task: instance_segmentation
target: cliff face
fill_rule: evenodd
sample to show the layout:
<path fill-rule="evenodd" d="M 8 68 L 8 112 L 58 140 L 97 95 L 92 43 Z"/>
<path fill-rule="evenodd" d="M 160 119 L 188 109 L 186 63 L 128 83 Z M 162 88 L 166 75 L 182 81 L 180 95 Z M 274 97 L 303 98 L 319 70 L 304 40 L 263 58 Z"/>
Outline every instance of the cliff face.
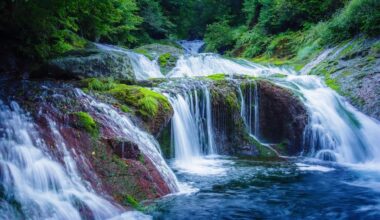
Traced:
<path fill-rule="evenodd" d="M 318 56 L 322 60 L 310 66 L 310 71 L 306 72 L 309 74 L 319 75 L 324 77 L 327 85 L 334 89 L 339 93 L 347 98 L 349 102 L 361 111 L 370 116 L 380 121 L 380 39 L 365 39 L 359 38 L 333 48 L 324 51 Z"/>

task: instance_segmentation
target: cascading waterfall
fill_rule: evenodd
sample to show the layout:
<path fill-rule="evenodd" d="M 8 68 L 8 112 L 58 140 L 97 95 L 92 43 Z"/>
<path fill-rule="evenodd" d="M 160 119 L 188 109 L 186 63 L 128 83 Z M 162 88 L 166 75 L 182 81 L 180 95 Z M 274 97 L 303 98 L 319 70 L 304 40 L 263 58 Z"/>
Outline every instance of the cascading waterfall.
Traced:
<path fill-rule="evenodd" d="M 254 80 L 251 84 L 250 82 L 247 87 L 247 88 L 244 89 L 244 94 L 241 88 L 241 85 L 237 85 L 239 97 L 240 99 L 241 110 L 240 114 L 246 126 L 249 133 L 249 134 L 254 135 L 258 140 L 259 138 L 259 97 L 258 86 Z M 252 84 L 253 82 L 254 86 L 254 88 L 252 91 Z"/>
<path fill-rule="evenodd" d="M 255 76 L 269 77 L 273 74 L 281 73 L 288 76 L 282 79 L 273 78 L 278 85 L 287 87 L 296 91 L 307 107 L 310 115 L 309 123 L 304 135 L 305 140 L 304 144 L 306 148 L 311 150 L 307 155 L 327 160 L 335 160 L 342 163 L 357 163 L 380 162 L 380 151 L 376 138 L 380 133 L 380 126 L 379 122 L 359 112 L 336 93 L 321 82 L 320 78 L 313 76 L 300 76 L 294 71 L 284 68 L 280 68 L 255 64 L 242 60 L 230 60 L 214 54 L 196 54 L 198 55 L 184 56 L 179 59 L 176 66 L 168 75 L 169 77 L 200 76 L 205 76 L 217 73 L 236 74 Z M 258 101 L 253 106 L 254 116 L 252 117 L 251 106 L 249 103 L 252 97 L 244 97 L 241 91 L 241 101 L 245 100 L 248 102 L 241 103 L 244 108 L 241 113 L 247 125 L 253 135 L 259 136 L 259 120 L 254 120 L 254 124 L 252 127 L 252 119 L 259 118 L 259 108 Z M 334 49 L 328 49 L 302 70 L 301 73 L 306 73 L 330 54 L 334 52 Z M 254 100 L 259 100 L 258 91 L 248 93 L 256 96 Z"/>
<path fill-rule="evenodd" d="M 178 192 L 178 182 L 176 177 L 163 158 L 161 154 L 160 148 L 158 142 L 154 138 L 154 137 L 143 131 L 131 121 L 128 117 L 123 115 L 119 113 L 112 107 L 104 103 L 99 102 L 90 96 L 77 89 L 76 92 L 78 98 L 82 99 L 82 102 L 90 107 L 90 109 L 96 109 L 99 111 L 94 114 L 98 114 L 99 118 L 103 118 L 105 123 L 112 123 L 112 128 L 114 129 L 115 133 L 119 134 L 123 137 L 133 141 L 137 144 L 139 148 L 152 162 L 159 171 L 161 175 L 171 190 L 171 192 Z"/>
<path fill-rule="evenodd" d="M 176 160 L 188 162 L 192 160 L 193 158 L 216 153 L 212 123 L 212 116 L 210 96 L 209 90 L 205 86 L 200 92 L 194 89 L 187 92 L 183 95 L 179 94 L 173 97 L 167 95 L 174 109 L 174 115 L 172 121 L 172 130 L 173 138 L 172 142 L 174 146 Z"/>
<path fill-rule="evenodd" d="M 122 208 L 99 196 L 95 192 L 91 187 L 82 180 L 77 172 L 76 165 L 68 150 L 63 143 L 57 145 L 57 147 L 63 154 L 63 166 L 50 157 L 48 148 L 36 130 L 35 126 L 30 118 L 19 106 L 16 102 L 11 102 L 9 107 L 0 101 L 0 189 L 1 193 L 0 202 L 0 218 L 5 219 L 80 219 L 84 218 L 99 219 L 105 219 L 115 217 L 121 219 L 148 218 L 147 216 L 133 212 L 124 213 Z M 50 126 L 58 143 L 62 141 L 54 124 L 50 121 Z"/>
<path fill-rule="evenodd" d="M 199 53 L 200 50 L 203 46 L 205 44 L 204 41 L 200 40 L 196 40 L 192 41 L 180 40 L 182 41 L 178 41 L 178 45 L 179 43 L 184 49 L 186 53 L 191 54 L 195 54 Z"/>
<path fill-rule="evenodd" d="M 288 81 L 283 84 L 292 83 L 302 95 L 305 104 L 309 111 L 310 117 L 309 122 L 304 135 L 304 145 L 312 150 L 308 154 L 321 159 L 337 161 L 343 163 L 368 163 L 372 162 L 376 163 L 380 163 L 380 152 L 377 137 L 380 133 L 380 123 L 358 111 L 334 91 L 326 87 L 320 79 L 314 76 L 288 76 Z"/>
<path fill-rule="evenodd" d="M 156 60 L 152 61 L 144 55 L 133 52 L 129 50 L 123 49 L 123 48 L 110 45 L 99 44 L 95 44 L 97 47 L 103 50 L 110 51 L 115 51 L 124 54 L 130 58 L 133 70 L 134 73 L 137 80 L 145 80 L 151 78 L 159 78 L 164 77 L 161 72 L 158 64 Z"/>

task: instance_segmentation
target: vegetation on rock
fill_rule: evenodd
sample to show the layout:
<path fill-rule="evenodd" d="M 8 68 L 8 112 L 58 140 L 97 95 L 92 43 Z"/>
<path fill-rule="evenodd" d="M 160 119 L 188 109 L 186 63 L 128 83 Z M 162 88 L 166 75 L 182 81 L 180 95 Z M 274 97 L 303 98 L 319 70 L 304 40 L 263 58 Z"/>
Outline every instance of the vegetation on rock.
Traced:
<path fill-rule="evenodd" d="M 86 130 L 91 136 L 95 137 L 99 134 L 99 130 L 98 126 L 96 122 L 88 113 L 84 112 L 75 112 L 74 114 L 77 118 L 77 126 Z"/>

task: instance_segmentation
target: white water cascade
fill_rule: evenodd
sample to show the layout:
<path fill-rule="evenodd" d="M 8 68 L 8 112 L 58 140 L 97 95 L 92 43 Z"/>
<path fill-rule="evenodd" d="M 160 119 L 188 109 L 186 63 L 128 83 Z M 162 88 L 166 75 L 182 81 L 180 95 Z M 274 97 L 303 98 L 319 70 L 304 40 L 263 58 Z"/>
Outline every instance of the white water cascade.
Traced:
<path fill-rule="evenodd" d="M 380 163 L 380 147 L 377 138 L 380 134 L 380 123 L 376 120 L 369 117 L 360 112 L 348 103 L 345 99 L 329 88 L 317 76 L 298 75 L 292 70 L 275 67 L 258 65 L 244 60 L 234 60 L 226 59 L 214 54 L 196 54 L 198 55 L 184 56 L 178 60 L 177 65 L 169 74 L 170 77 L 188 77 L 205 76 L 218 73 L 248 75 L 252 76 L 269 77 L 273 74 L 282 74 L 288 76 L 284 78 L 272 78 L 275 83 L 293 90 L 298 94 L 307 107 L 310 116 L 309 123 L 304 135 L 304 139 L 305 155 L 315 157 L 326 160 L 333 160 L 343 163 Z M 249 103 L 242 103 L 245 108 L 241 112 L 247 124 L 247 127 L 254 128 L 250 130 L 255 136 L 255 130 L 258 131 L 258 120 L 256 120 L 257 125 L 252 126 L 252 112 L 247 111 Z M 322 61 L 326 56 L 334 51 L 331 49 L 323 53 L 310 64 L 306 66 L 302 72 Z M 258 112 L 259 105 L 253 105 L 257 107 L 253 111 Z M 252 98 L 245 97 L 244 100 L 248 100 Z M 250 93 L 255 95 L 255 91 Z"/>
<path fill-rule="evenodd" d="M 241 110 L 240 114 L 246 126 L 249 133 L 249 134 L 254 135 L 258 140 L 259 138 L 259 97 L 258 86 L 254 80 L 251 84 L 250 82 L 247 89 L 246 87 L 243 94 L 243 92 L 240 85 L 236 86 L 238 87 L 238 92 L 240 100 Z M 254 84 L 254 88 L 252 90 L 252 83 Z M 244 95 L 247 94 L 246 96 Z"/>
<path fill-rule="evenodd" d="M 130 58 L 133 70 L 134 73 L 137 80 L 145 80 L 151 78 L 159 78 L 164 77 L 161 72 L 158 64 L 156 60 L 152 61 L 144 55 L 133 52 L 120 47 L 112 46 L 113 45 L 96 44 L 97 47 L 103 50 L 109 51 L 113 51 L 118 52 L 124 54 Z"/>
<path fill-rule="evenodd" d="M 291 88 L 299 92 L 303 98 L 304 102 L 308 109 L 310 116 L 309 123 L 304 135 L 304 145 L 312 150 L 307 154 L 321 159 L 337 161 L 341 163 L 349 163 L 353 164 L 362 163 L 380 163 L 380 147 L 377 138 L 380 134 L 380 123 L 358 111 L 334 91 L 326 87 L 319 77 L 311 76 L 288 76 L 288 81 L 279 84 L 287 85 L 292 84 Z"/>
<path fill-rule="evenodd" d="M 180 40 L 182 41 L 178 41 L 178 45 L 179 43 L 184 49 L 186 53 L 191 54 L 198 54 L 201 49 L 204 45 L 205 44 L 204 41 L 200 40 L 189 41 L 185 40 Z"/>
<path fill-rule="evenodd" d="M 161 154 L 160 148 L 158 143 L 153 136 L 143 131 L 137 126 L 126 116 L 119 113 L 112 107 L 104 103 L 99 102 L 90 96 L 77 89 L 76 92 L 77 96 L 82 99 L 83 103 L 91 108 L 97 109 L 98 118 L 104 119 L 104 123 L 111 123 L 111 126 L 115 133 L 120 134 L 122 138 L 126 138 L 136 143 L 141 151 L 148 157 L 159 171 L 161 175 L 171 190 L 171 192 L 178 192 L 178 182 L 176 177 L 172 171 L 168 166 Z"/>
<path fill-rule="evenodd" d="M 205 156 L 212 156 L 216 154 L 217 150 L 215 144 L 212 122 L 212 114 L 210 93 L 207 87 L 203 87 L 202 89 L 198 90 L 194 88 L 184 93 L 171 96 L 167 94 L 167 96 L 173 107 L 174 113 L 172 120 L 172 143 L 175 154 L 175 166 L 180 169 L 199 174 L 208 174 L 217 173 L 221 170 L 213 169 L 207 169 L 213 162 L 210 160 L 205 159 Z"/>
<path fill-rule="evenodd" d="M 0 219 L 65 219 L 72 220 L 86 218 L 97 219 L 101 220 L 110 218 L 121 219 L 149 219 L 149 217 L 137 212 L 125 212 L 122 208 L 99 196 L 95 192 L 86 182 L 82 180 L 77 172 L 75 161 L 64 144 L 57 145 L 57 147 L 63 154 L 63 166 L 48 155 L 49 149 L 38 133 L 30 117 L 21 109 L 17 103 L 13 102 L 9 106 L 0 102 L 0 196 Z M 50 122 L 50 127 L 58 141 L 61 141 L 59 135 L 55 129 L 54 124 Z"/>

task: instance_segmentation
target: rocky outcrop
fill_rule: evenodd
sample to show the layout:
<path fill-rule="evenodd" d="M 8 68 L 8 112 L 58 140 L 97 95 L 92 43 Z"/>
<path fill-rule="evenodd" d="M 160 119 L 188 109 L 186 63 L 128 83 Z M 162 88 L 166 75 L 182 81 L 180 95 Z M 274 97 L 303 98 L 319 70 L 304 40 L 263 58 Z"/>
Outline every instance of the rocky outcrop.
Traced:
<path fill-rule="evenodd" d="M 90 106 L 77 96 L 74 86 L 69 82 L 37 81 L 7 82 L 8 87 L 1 86 L 1 100 L 13 99 L 17 101 L 33 118 L 37 129 L 47 146 L 49 154 L 63 163 L 62 147 L 67 148 L 78 165 L 78 170 L 82 178 L 89 182 L 98 193 L 105 196 L 110 195 L 113 199 L 129 207 L 129 199 L 133 198 L 139 201 L 161 197 L 171 192 L 170 188 L 153 163 L 140 149 L 137 143 L 120 133 L 117 126 L 98 113 L 99 110 Z M 86 129 L 88 123 L 96 132 Z M 120 110 L 118 114 L 127 114 Z M 82 121 L 78 116 L 84 117 Z M 94 121 L 96 125 L 92 126 Z"/>
<path fill-rule="evenodd" d="M 276 143 L 283 148 L 278 150 L 285 155 L 298 155 L 302 150 L 302 142 L 303 132 L 308 121 L 308 114 L 306 108 L 300 100 L 289 90 L 278 86 L 268 81 L 260 80 L 257 83 L 259 95 L 259 136 L 261 140 L 271 143 Z"/>
<path fill-rule="evenodd" d="M 120 51 L 100 49 L 93 45 L 83 49 L 69 52 L 60 58 L 53 59 L 41 68 L 41 70 L 34 74 L 34 77 L 39 76 L 45 76 L 54 78 L 81 79 L 91 77 L 103 77 L 101 78 L 111 77 L 115 79 L 135 81 L 135 77 L 130 58 L 124 53 Z"/>
<path fill-rule="evenodd" d="M 327 85 L 334 89 L 343 96 L 347 97 L 351 104 L 366 114 L 380 120 L 380 39 L 365 39 L 359 38 L 347 43 L 326 51 L 324 53 L 328 52 L 325 58 L 312 69 L 309 74 L 321 75 L 321 76 L 325 77 Z"/>
<path fill-rule="evenodd" d="M 134 51 L 143 54 L 153 60 L 157 60 L 160 66 L 161 70 L 161 71 L 165 76 L 172 69 L 175 67 L 176 63 L 180 56 L 184 55 L 184 51 L 182 48 L 169 45 L 158 44 L 154 43 L 156 44 L 151 44 L 142 46 L 134 49 Z"/>

